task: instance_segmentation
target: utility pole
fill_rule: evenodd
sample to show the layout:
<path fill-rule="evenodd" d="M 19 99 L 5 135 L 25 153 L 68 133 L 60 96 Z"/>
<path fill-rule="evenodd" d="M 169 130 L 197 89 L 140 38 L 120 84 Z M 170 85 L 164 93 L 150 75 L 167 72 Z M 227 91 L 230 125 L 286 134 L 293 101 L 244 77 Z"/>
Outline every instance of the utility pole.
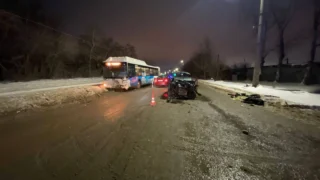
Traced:
<path fill-rule="evenodd" d="M 265 43 L 266 31 L 264 16 L 264 12 L 265 0 L 260 0 L 260 4 L 259 19 L 258 31 L 257 44 L 257 55 L 254 66 L 254 70 L 252 84 L 253 87 L 257 87 L 259 84 L 259 80 L 261 72 L 261 68 L 260 63 L 261 65 L 261 60 L 263 57 Z"/>

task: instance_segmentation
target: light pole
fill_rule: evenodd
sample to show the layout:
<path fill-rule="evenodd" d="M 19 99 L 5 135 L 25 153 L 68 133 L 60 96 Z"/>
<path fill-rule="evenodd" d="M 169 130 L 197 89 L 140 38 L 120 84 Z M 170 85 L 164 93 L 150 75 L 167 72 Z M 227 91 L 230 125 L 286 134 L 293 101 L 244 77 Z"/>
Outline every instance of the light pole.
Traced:
<path fill-rule="evenodd" d="M 184 60 L 180 60 L 180 64 L 181 64 L 180 68 L 183 69 L 184 64 Z"/>
<path fill-rule="evenodd" d="M 264 0 L 260 0 L 260 4 L 259 19 L 258 31 L 257 46 L 257 55 L 254 66 L 254 70 L 252 84 L 253 87 L 257 87 L 259 83 L 259 80 L 261 72 L 261 65 L 260 67 L 262 57 L 263 57 L 264 48 L 265 40 L 265 36 L 266 32 L 265 27 L 264 12 L 264 5 L 265 1 Z"/>

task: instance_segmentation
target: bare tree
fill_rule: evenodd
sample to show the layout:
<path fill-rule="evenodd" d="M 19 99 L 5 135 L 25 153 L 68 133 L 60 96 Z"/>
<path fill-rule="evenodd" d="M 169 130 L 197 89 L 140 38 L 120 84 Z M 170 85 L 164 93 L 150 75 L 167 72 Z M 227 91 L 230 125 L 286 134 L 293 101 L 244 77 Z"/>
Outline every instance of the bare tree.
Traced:
<path fill-rule="evenodd" d="M 205 38 L 203 44 L 201 44 L 200 49 L 197 53 L 195 53 L 191 60 L 196 67 L 201 70 L 203 74 L 203 78 L 206 78 L 208 73 L 212 67 L 212 50 L 211 43 L 209 39 L 210 38 Z"/>
<path fill-rule="evenodd" d="M 302 42 L 302 41 L 307 39 L 310 38 L 310 34 L 309 31 L 306 31 L 304 30 L 298 33 L 294 36 L 290 38 L 285 39 L 284 44 L 286 50 L 288 50 L 292 49 L 298 44 Z M 261 69 L 264 66 L 265 60 L 268 56 L 270 53 L 274 52 L 279 49 L 279 45 L 277 42 L 275 45 L 271 46 L 268 48 L 266 48 L 262 57 L 261 64 Z"/>
<path fill-rule="evenodd" d="M 218 53 L 216 60 L 216 75 L 215 79 L 218 79 L 221 68 L 220 60 L 220 56 Z"/>
<path fill-rule="evenodd" d="M 130 44 L 126 44 L 125 47 L 125 51 L 127 56 L 135 58 L 137 58 L 137 54 L 134 46 Z"/>
<path fill-rule="evenodd" d="M 91 49 L 90 47 L 89 62 L 89 76 L 90 78 L 92 74 L 91 70 L 92 72 L 91 64 L 92 66 L 92 56 L 95 46 L 95 30 L 92 31 L 91 45 L 90 43 Z"/>
<path fill-rule="evenodd" d="M 311 47 L 309 59 L 308 66 L 305 73 L 304 77 L 302 81 L 302 84 L 306 85 L 310 84 L 311 79 L 311 75 L 314 59 L 315 61 L 315 57 L 317 49 L 320 45 L 320 44 L 318 41 L 318 37 L 320 22 L 320 4 L 319 0 L 313 0 L 314 11 L 313 14 L 313 35 L 311 45 Z"/>
<path fill-rule="evenodd" d="M 284 0 L 280 1 L 276 0 L 270 0 L 269 6 L 277 27 L 278 31 L 278 66 L 275 79 L 275 82 L 279 82 L 281 77 L 281 70 L 283 61 L 286 56 L 285 49 L 285 42 L 284 35 L 289 23 L 291 20 L 294 14 L 295 10 L 295 0 Z"/>
<path fill-rule="evenodd" d="M 185 71 L 191 72 L 195 76 L 204 78 L 208 78 L 208 77 L 217 79 L 222 78 L 223 74 L 222 71 L 226 69 L 227 69 L 227 67 L 223 62 L 223 57 L 222 57 L 218 54 L 214 54 L 213 48 L 212 48 L 210 40 L 206 37 L 200 46 L 200 47 L 191 57 L 188 61 L 185 62 L 182 68 Z"/>

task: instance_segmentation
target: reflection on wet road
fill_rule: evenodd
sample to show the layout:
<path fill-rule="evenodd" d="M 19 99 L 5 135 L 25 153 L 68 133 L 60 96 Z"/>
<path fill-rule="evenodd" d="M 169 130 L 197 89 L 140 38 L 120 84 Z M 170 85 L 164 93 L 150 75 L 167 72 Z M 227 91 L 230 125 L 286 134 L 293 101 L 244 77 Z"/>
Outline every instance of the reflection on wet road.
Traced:
<path fill-rule="evenodd" d="M 125 109 L 128 104 L 128 102 L 127 101 L 123 101 L 120 97 L 119 100 L 110 107 L 109 107 L 105 109 L 104 118 L 105 116 L 106 120 L 109 120 L 114 121 L 118 119 L 122 116 L 124 115 L 124 113 Z"/>

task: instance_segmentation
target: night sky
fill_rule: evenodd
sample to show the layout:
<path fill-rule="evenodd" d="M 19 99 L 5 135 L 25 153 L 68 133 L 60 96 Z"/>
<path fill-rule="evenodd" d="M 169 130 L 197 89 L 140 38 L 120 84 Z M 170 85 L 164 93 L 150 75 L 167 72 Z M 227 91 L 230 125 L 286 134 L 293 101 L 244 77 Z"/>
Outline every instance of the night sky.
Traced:
<path fill-rule="evenodd" d="M 255 35 L 252 29 L 253 24 L 252 19 L 245 17 L 243 11 L 239 5 L 239 0 L 128 0 L 45 0 L 46 7 L 51 12 L 60 15 L 63 19 L 63 27 L 60 28 L 69 33 L 78 35 L 84 32 L 91 27 L 97 27 L 108 37 L 112 37 L 116 40 L 122 43 L 132 43 L 136 48 L 139 58 L 157 61 L 159 65 L 169 68 L 178 64 L 181 59 L 188 60 L 193 52 L 195 52 L 205 37 L 209 37 L 213 43 L 214 51 L 222 56 L 226 63 L 233 64 L 236 62 L 243 62 L 244 57 L 249 64 L 253 61 L 255 50 Z M 296 13 L 294 20 L 289 25 L 286 37 L 300 33 L 309 34 L 312 20 L 310 14 L 312 9 L 305 2 Z M 292 63 L 302 63 L 307 62 L 309 42 L 307 39 L 287 51 L 291 53 L 289 54 L 289 58 Z M 276 58 L 275 54 L 271 54 L 267 60 L 267 64 L 271 64 L 276 62 Z M 274 32 L 271 31 L 270 39 L 275 39 Z M 268 46 L 272 46 L 272 42 Z"/>

